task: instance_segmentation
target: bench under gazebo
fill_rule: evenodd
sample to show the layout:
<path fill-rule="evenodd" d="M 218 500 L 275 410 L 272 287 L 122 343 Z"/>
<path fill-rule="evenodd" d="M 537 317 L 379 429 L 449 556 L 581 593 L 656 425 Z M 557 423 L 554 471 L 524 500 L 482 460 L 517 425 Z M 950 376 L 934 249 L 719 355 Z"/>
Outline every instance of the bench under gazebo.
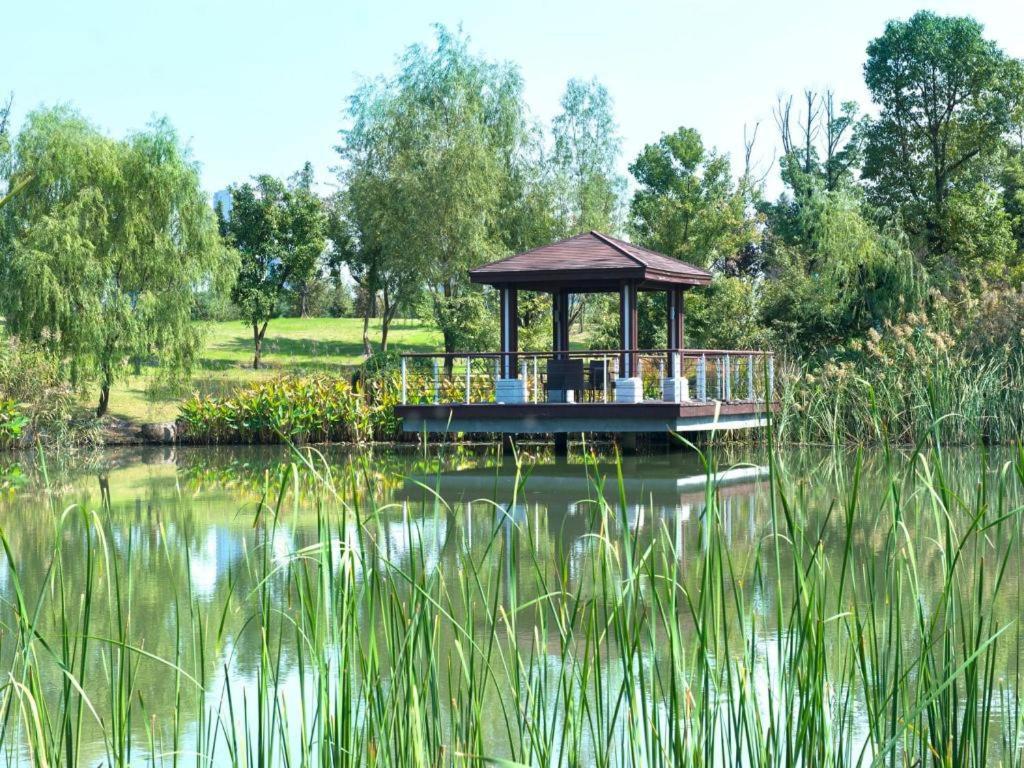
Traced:
<path fill-rule="evenodd" d="M 481 266 L 469 272 L 471 282 L 496 288 L 500 296 L 500 349 L 496 351 L 402 355 L 402 404 L 395 409 L 406 431 L 499 433 L 503 434 L 652 432 L 750 428 L 764 425 L 773 384 L 773 367 L 771 353 L 754 350 L 710 350 L 685 348 L 685 292 L 711 283 L 710 272 L 607 235 L 592 231 Z M 619 296 L 619 347 L 614 349 L 574 349 L 570 344 L 570 305 L 573 294 L 613 293 Z M 518 299 L 521 290 L 551 293 L 552 340 L 551 351 L 520 351 Z M 665 349 L 638 349 L 638 293 L 644 291 L 663 293 L 668 317 Z"/>

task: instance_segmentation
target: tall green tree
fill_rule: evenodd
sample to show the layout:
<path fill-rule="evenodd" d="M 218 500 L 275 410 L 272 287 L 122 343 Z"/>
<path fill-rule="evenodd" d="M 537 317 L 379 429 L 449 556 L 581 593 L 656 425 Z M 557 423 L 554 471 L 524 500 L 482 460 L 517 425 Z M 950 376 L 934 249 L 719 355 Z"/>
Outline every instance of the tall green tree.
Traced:
<path fill-rule="evenodd" d="M 9 118 L 13 101 L 13 94 L 6 101 L 0 104 L 0 177 L 6 176 L 9 172 L 10 154 Z M 22 178 L 17 186 L 4 189 L 0 195 L 0 208 L 7 204 L 28 182 L 31 178 Z"/>
<path fill-rule="evenodd" d="M 774 114 L 782 147 L 780 162 L 781 178 L 798 201 L 820 190 L 832 192 L 851 185 L 862 160 L 862 147 L 865 122 L 859 115 L 858 105 L 852 101 L 837 102 L 834 92 L 828 89 L 821 93 L 807 88 L 803 94 L 803 108 L 794 109 L 792 96 L 779 99 Z"/>
<path fill-rule="evenodd" d="M 906 21 L 890 21 L 883 34 L 868 45 L 865 80 L 879 113 L 867 126 L 863 178 L 868 181 L 872 202 L 899 217 L 923 263 L 942 285 L 976 278 L 975 263 L 998 260 L 1003 254 L 965 254 L 960 246 L 966 241 L 961 228 L 973 224 L 992 226 L 991 195 L 978 193 L 978 184 L 991 184 L 1000 167 L 999 159 L 1003 140 L 1011 126 L 1014 107 L 1024 93 L 1024 71 L 1020 62 L 1006 55 L 995 43 L 984 38 L 982 25 L 967 17 L 943 17 L 923 10 Z M 979 204 L 983 209 L 968 213 L 964 205 Z"/>
<path fill-rule="evenodd" d="M 1018 265 L 1024 261 L 1024 126 L 1021 126 L 1019 135 L 1007 143 L 1007 158 L 1000 182 L 1002 190 L 1003 206 L 1011 225 L 1011 229 L 1016 245 Z M 1014 282 L 1018 284 L 1024 275 L 1017 274 Z"/>
<path fill-rule="evenodd" d="M 923 284 L 902 232 L 880 232 L 864 213 L 859 194 L 854 189 L 833 192 L 819 191 L 800 208 L 801 229 L 811 235 L 793 244 L 777 239 L 771 241 L 760 310 L 763 323 L 784 346 L 801 354 L 812 355 L 862 335 L 870 328 L 880 329 L 885 320 L 895 320 L 916 307 L 923 294 Z"/>
<path fill-rule="evenodd" d="M 402 263 L 408 279 L 421 281 L 428 298 L 426 303 L 442 334 L 446 352 L 477 346 L 494 331 L 493 312 L 483 311 L 481 293 L 469 284 L 466 271 L 505 252 L 497 225 L 511 160 L 521 145 L 524 129 L 521 76 L 512 65 L 491 62 L 470 53 L 466 38 L 438 26 L 435 46 L 411 46 L 401 59 L 397 76 L 369 83 L 354 94 L 349 103 L 350 127 L 343 132 L 339 152 L 344 163 L 343 181 L 358 188 L 363 172 L 373 179 L 374 191 L 366 197 L 373 211 L 355 214 L 361 237 L 366 237 L 367 254 L 386 263 Z"/>
<path fill-rule="evenodd" d="M 389 235 L 386 215 L 392 202 L 388 197 L 392 192 L 387 164 L 380 163 L 375 153 L 388 147 L 381 147 L 370 141 L 358 147 L 353 140 L 347 148 L 349 162 L 345 171 L 345 190 L 333 198 L 329 208 L 329 233 L 332 263 L 345 266 L 358 287 L 363 299 L 360 304 L 363 321 L 362 341 L 365 355 L 373 353 L 368 327 L 371 317 L 379 317 L 381 322 L 380 349 L 387 352 L 390 326 L 400 309 L 413 307 L 422 293 L 424 282 L 415 266 L 417 262 L 414 248 L 402 247 Z"/>
<path fill-rule="evenodd" d="M 630 225 L 637 242 L 654 250 L 705 268 L 715 266 L 757 240 L 759 236 L 755 220 L 748 208 L 748 199 L 744 190 L 733 178 L 728 157 L 706 149 L 698 132 L 694 129 L 682 127 L 670 134 L 665 134 L 657 143 L 646 145 L 629 169 L 639 184 L 630 204 Z"/>
<path fill-rule="evenodd" d="M 238 253 L 239 268 L 231 296 L 243 318 L 251 327 L 254 347 L 253 368 L 260 368 L 263 341 L 270 320 L 280 314 L 285 293 L 310 280 L 325 249 L 327 220 L 322 201 L 312 192 L 301 173 L 287 183 L 268 175 L 258 176 L 251 182 L 231 187 L 232 204 L 230 214 L 223 226 L 228 241 Z"/>
<path fill-rule="evenodd" d="M 595 79 L 588 81 L 571 79 L 561 99 L 561 112 L 553 119 L 552 128 L 554 143 L 553 160 L 560 174 L 563 186 L 563 216 L 573 233 L 589 230 L 617 233 L 621 228 L 621 210 L 625 181 L 616 169 L 621 150 L 621 141 L 614 118 L 612 101 L 605 87 Z"/>
<path fill-rule="evenodd" d="M 324 258 L 317 260 L 312 269 L 295 277 L 288 285 L 290 312 L 300 317 L 307 317 L 309 313 L 311 295 L 316 291 L 318 286 L 325 276 L 324 271 L 328 261 Z M 300 190 L 305 194 L 313 197 L 314 172 L 312 164 L 307 161 L 302 168 L 292 175 L 288 180 L 289 186 L 294 190 Z"/>
<path fill-rule="evenodd" d="M 22 190 L 3 208 L 3 239 L 0 243 L 0 308 L 13 334 L 42 344 L 65 361 L 69 377 L 75 382 L 96 381 L 99 389 L 97 415 L 107 413 L 112 385 L 124 374 L 130 361 L 155 358 L 168 372 L 187 373 L 201 342 L 192 318 L 197 290 L 220 280 L 231 267 L 216 232 L 214 216 L 199 185 L 197 168 L 167 121 L 160 121 L 120 142 L 104 136 L 78 114 L 64 107 L 31 113 L 14 143 L 8 185 Z"/>
<path fill-rule="evenodd" d="M 566 217 L 560 201 L 563 188 L 558 170 L 544 148 L 540 129 L 535 126 L 530 129 L 521 151 L 511 157 L 499 205 L 497 232 L 506 253 L 518 253 L 565 238 L 575 233 Z M 534 351 L 551 349 L 551 295 L 544 292 L 520 291 L 518 296 L 519 342 L 522 349 Z M 583 306 L 582 297 L 573 297 L 570 311 L 572 319 L 578 319 Z"/>

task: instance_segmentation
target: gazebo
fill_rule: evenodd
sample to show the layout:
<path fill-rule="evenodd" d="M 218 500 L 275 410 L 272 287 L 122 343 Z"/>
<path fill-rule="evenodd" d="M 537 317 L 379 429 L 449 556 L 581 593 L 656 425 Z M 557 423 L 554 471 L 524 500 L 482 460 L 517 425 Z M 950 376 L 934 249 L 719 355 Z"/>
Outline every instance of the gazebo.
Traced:
<path fill-rule="evenodd" d="M 619 322 L 620 334 L 618 375 L 614 383 L 615 403 L 635 403 L 643 400 L 643 387 L 637 371 L 638 332 L 637 295 L 639 291 L 656 291 L 665 293 L 667 304 L 667 331 L 666 370 L 669 376 L 663 380 L 664 399 L 678 401 L 686 390 L 680 367 L 685 325 L 684 292 L 691 287 L 709 285 L 712 274 L 681 261 L 591 230 L 574 237 L 515 255 L 472 270 L 469 274 L 472 282 L 492 286 L 500 290 L 501 374 L 498 384 L 507 402 L 526 402 L 525 382 L 516 377 L 516 355 L 518 344 L 518 290 L 546 291 L 552 293 L 552 350 L 557 360 L 569 354 L 569 315 L 570 295 L 574 293 L 617 293 L 619 297 Z"/>
<path fill-rule="evenodd" d="M 763 425 L 773 402 L 774 373 L 771 354 L 757 350 L 686 349 L 685 342 L 685 292 L 711 283 L 711 273 L 670 257 L 598 232 L 591 231 L 484 265 L 468 272 L 471 282 L 499 290 L 500 350 L 450 353 L 411 353 L 402 356 L 401 404 L 395 408 L 406 432 L 547 433 L 562 437 L 574 432 L 625 433 L 751 428 Z M 616 349 L 580 349 L 570 346 L 570 300 L 574 294 L 614 293 L 619 295 L 619 343 Z M 552 296 L 552 350 L 530 351 L 519 349 L 519 295 L 521 291 L 546 292 Z M 637 299 L 640 291 L 664 293 L 667 310 L 666 348 L 639 350 Z"/>

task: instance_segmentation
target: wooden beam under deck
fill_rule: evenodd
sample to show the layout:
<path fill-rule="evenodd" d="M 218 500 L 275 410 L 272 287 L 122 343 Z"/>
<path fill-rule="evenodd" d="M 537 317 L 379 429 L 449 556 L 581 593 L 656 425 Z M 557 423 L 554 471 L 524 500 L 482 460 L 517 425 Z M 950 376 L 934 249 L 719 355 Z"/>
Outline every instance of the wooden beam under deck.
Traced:
<path fill-rule="evenodd" d="M 395 406 L 395 414 L 402 419 L 403 431 L 436 433 L 457 432 L 514 434 L 678 432 L 700 432 L 764 427 L 767 422 L 767 408 L 762 402 L 681 402 L 645 401 L 640 403 L 551 403 L 501 404 L 489 403 L 467 404 L 424 404 Z M 770 405 L 773 412 L 778 408 L 777 402 Z"/>

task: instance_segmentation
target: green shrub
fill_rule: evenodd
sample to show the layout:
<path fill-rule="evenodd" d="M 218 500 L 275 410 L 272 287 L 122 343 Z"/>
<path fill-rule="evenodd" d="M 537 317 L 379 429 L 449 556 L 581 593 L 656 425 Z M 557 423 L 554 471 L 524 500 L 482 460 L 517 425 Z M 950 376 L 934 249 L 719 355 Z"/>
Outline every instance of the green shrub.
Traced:
<path fill-rule="evenodd" d="M 10 445 L 28 430 L 49 445 L 88 441 L 90 434 L 86 428 L 71 421 L 76 402 L 76 392 L 66 381 L 61 361 L 40 345 L 27 342 L 11 336 L 0 337 L 0 411 L 5 411 L 10 420 L 6 424 L 0 423 L 0 448 Z M 17 437 L 10 434 L 15 428 L 19 431 Z M 20 415 L 16 418 L 9 414 L 15 411 Z"/>
<path fill-rule="evenodd" d="M 30 419 L 22 413 L 16 402 L 10 399 L 0 400 L 0 448 L 9 448 L 18 444 L 30 423 Z"/>
<path fill-rule="evenodd" d="M 211 443 L 255 443 L 362 442 L 374 439 L 390 439 L 396 435 L 398 425 L 393 413 L 399 390 L 393 375 L 368 377 L 361 391 L 354 388 L 348 380 L 329 376 L 285 377 L 244 387 L 225 397 L 195 395 L 181 406 L 179 421 L 183 425 L 182 439 L 188 442 Z"/>

